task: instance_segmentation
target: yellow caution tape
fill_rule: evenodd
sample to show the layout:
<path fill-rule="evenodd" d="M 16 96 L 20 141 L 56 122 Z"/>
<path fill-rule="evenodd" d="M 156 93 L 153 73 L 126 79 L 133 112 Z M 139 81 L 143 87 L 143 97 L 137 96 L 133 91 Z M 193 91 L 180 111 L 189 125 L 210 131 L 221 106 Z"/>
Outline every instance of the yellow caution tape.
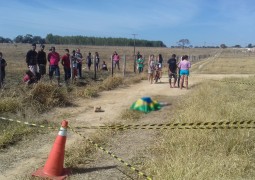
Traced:
<path fill-rule="evenodd" d="M 120 162 L 127 166 L 128 167 L 132 170 L 136 172 L 136 174 L 137 172 L 139 176 L 142 176 L 148 180 L 152 180 L 152 178 L 148 176 L 144 173 L 140 171 L 133 166 L 123 160 L 111 152 L 107 150 L 92 140 L 83 136 L 83 135 L 76 131 L 72 128 L 69 126 L 68 126 L 71 130 L 72 131 L 77 134 L 84 138 L 85 139 L 98 148 L 109 155 L 116 159 Z"/>

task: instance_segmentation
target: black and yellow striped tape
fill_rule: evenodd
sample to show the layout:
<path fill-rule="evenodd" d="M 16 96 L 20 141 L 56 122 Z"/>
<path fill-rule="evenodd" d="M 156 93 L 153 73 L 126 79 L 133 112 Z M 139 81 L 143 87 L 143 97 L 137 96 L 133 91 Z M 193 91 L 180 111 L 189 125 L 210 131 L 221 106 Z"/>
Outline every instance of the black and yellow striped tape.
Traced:
<path fill-rule="evenodd" d="M 136 172 L 136 174 L 137 172 L 139 176 L 142 176 L 148 180 L 152 180 L 152 178 L 148 176 L 144 173 L 140 171 L 133 166 L 123 160 L 111 152 L 107 150 L 92 140 L 83 136 L 83 135 L 78 132 L 72 128 L 73 127 L 68 126 L 71 130 L 72 131 L 77 134 L 79 135 L 88 141 L 92 144 L 96 146 L 96 147 L 100 149 L 104 152 L 108 154 L 119 161 L 120 162 L 127 166 L 128 167 L 132 170 Z"/>
<path fill-rule="evenodd" d="M 209 122 L 203 122 L 183 123 L 176 123 L 156 124 L 141 124 L 129 125 L 119 125 L 99 126 L 85 126 L 75 127 L 78 129 L 82 129 L 80 128 L 87 129 L 114 129 L 118 130 L 137 129 L 145 129 L 143 130 L 149 129 L 153 130 L 153 129 L 157 130 L 172 129 L 248 129 L 255 128 L 255 120 L 251 120 L 247 121 L 243 120 L 245 121 L 229 121 Z"/>
<path fill-rule="evenodd" d="M 59 130 L 59 128 L 55 127 L 40 125 L 38 125 L 33 123 L 25 122 L 21 121 L 8 118 L 2 117 L 0 117 L 0 119 L 12 122 L 14 122 L 27 125 L 30 126 L 42 128 L 52 129 L 55 130 Z"/>

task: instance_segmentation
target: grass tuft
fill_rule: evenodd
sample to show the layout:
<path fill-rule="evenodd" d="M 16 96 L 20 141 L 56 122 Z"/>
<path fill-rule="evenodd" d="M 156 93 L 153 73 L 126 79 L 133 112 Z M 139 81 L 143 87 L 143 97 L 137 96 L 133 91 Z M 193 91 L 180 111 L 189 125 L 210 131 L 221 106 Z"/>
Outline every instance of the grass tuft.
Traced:
<path fill-rule="evenodd" d="M 120 115 L 120 117 L 122 120 L 135 121 L 139 120 L 143 114 L 143 112 L 133 110 L 129 109 L 125 109 L 127 110 L 122 111 Z"/>
<path fill-rule="evenodd" d="M 102 83 L 99 88 L 102 90 L 112 90 L 120 86 L 121 84 L 122 86 L 124 81 L 123 77 L 117 76 L 113 76 L 115 77 L 109 77 L 105 79 Z"/>

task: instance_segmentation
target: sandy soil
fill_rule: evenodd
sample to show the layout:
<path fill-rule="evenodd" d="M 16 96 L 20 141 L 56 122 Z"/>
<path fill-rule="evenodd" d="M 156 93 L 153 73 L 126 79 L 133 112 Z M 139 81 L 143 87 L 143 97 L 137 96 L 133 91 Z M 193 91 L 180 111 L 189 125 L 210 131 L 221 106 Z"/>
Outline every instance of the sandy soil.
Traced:
<path fill-rule="evenodd" d="M 101 92 L 99 98 L 79 100 L 76 107 L 72 107 L 57 109 L 49 115 L 53 121 L 60 117 L 66 117 L 71 126 L 79 126 L 102 125 L 113 122 L 120 122 L 119 117 L 122 111 L 129 108 L 132 103 L 143 96 L 160 97 L 160 100 L 164 99 L 172 105 L 163 108 L 159 111 L 150 113 L 145 115 L 134 124 L 151 123 L 163 123 L 167 121 L 167 118 L 157 118 L 160 114 L 160 117 L 167 117 L 179 96 L 186 94 L 194 90 L 193 86 L 207 78 L 220 79 L 226 77 L 240 77 L 240 75 L 208 75 L 194 74 L 189 78 L 190 90 L 174 88 L 169 88 L 168 77 L 163 77 L 161 83 L 155 84 L 151 84 L 147 81 L 142 81 L 141 83 L 118 89 L 111 91 Z M 0 151 L 0 179 L 12 180 L 13 179 L 20 179 L 25 174 L 29 174 L 33 172 L 39 167 L 43 166 L 46 160 L 56 136 L 57 132 L 52 132 L 26 142 L 23 142 L 6 150 Z M 143 167 L 145 159 L 150 158 L 149 149 L 156 139 L 157 135 L 161 131 L 149 130 L 129 130 L 118 133 L 110 139 L 106 148 L 111 151 L 125 161 L 136 167 L 143 172 L 147 172 Z M 99 180 L 104 179 L 139 179 L 138 175 L 121 163 L 100 150 L 95 154 L 96 160 L 90 163 L 80 167 L 79 173 L 71 175 L 69 179 L 95 179 Z M 68 132 L 67 148 L 75 141 L 81 140 L 81 137 L 71 132 Z M 93 111 L 93 106 L 101 106 L 105 112 L 97 113 Z M 88 137 L 95 131 L 82 130 L 81 133 Z M 245 77 L 250 75 L 241 75 Z M 56 120 L 60 122 L 62 120 Z"/>

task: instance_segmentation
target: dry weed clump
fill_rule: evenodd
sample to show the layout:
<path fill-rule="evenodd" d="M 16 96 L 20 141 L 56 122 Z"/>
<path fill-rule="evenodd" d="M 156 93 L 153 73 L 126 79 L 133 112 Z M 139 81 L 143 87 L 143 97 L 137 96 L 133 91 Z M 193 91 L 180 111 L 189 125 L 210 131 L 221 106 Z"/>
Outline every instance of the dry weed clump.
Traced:
<path fill-rule="evenodd" d="M 1 97 L 0 106 L 0 113 L 11 112 L 15 112 L 21 107 L 21 103 L 20 102 L 17 98 L 11 97 Z"/>
<path fill-rule="evenodd" d="M 85 89 L 78 92 L 78 95 L 82 97 L 89 98 L 93 98 L 98 96 L 99 94 L 98 95 L 99 91 L 99 88 L 95 85 L 91 85 L 93 86 L 89 86 L 85 88 Z"/>
<path fill-rule="evenodd" d="M 105 79 L 102 83 L 99 88 L 101 90 L 111 90 L 116 88 L 120 86 L 121 84 L 122 86 L 124 81 L 123 77 L 117 76 L 113 76 L 115 77 L 109 77 Z"/>
<path fill-rule="evenodd" d="M 255 164 L 254 158 L 255 154 L 255 144 L 254 146 L 255 135 L 252 129 L 230 129 L 208 130 L 176 130 L 166 131 L 158 140 L 152 150 L 154 158 L 147 164 L 148 169 L 150 173 L 159 179 L 253 179 L 255 172 L 254 170 Z M 188 95 L 188 97 L 183 98 L 178 106 L 173 117 L 171 117 L 171 122 L 208 122 L 231 121 L 254 120 L 255 113 L 253 105 L 255 103 L 253 87 L 241 84 L 236 84 L 217 82 L 208 82 L 202 84 Z M 251 78 L 246 80 L 242 79 L 230 79 L 230 81 L 250 82 L 255 81 Z"/>
<path fill-rule="evenodd" d="M 34 104 L 38 106 L 39 110 L 42 109 L 47 109 L 53 107 L 59 107 L 64 106 L 70 103 L 68 99 L 67 93 L 63 88 L 55 87 L 57 86 L 52 84 L 46 83 L 41 82 L 37 84 L 30 90 L 30 91 L 24 101 L 28 104 L 30 103 L 32 105 Z"/>

